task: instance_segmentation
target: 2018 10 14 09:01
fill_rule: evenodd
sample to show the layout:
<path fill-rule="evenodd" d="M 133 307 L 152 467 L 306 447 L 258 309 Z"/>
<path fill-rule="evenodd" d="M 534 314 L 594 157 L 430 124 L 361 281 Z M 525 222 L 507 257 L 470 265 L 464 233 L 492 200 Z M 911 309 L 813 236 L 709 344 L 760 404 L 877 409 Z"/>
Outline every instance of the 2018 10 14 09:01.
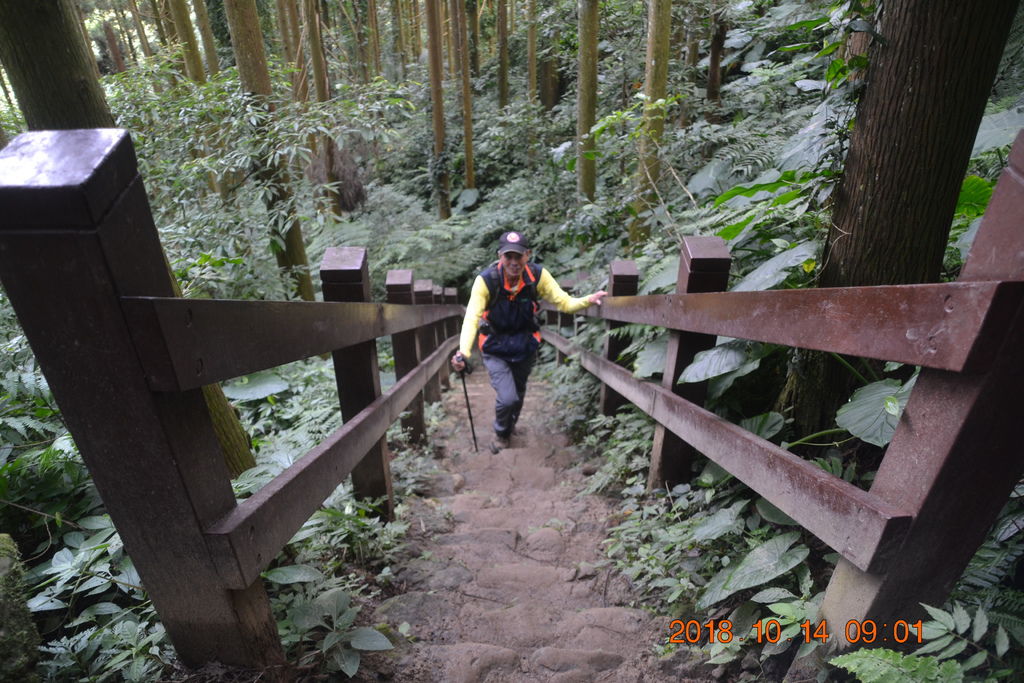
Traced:
<path fill-rule="evenodd" d="M 832 635 L 825 619 L 820 622 L 805 621 L 784 625 L 777 619 L 757 620 L 752 626 L 748 634 L 744 636 L 736 636 L 731 620 L 712 620 L 701 622 L 695 619 L 687 620 L 676 620 L 671 621 L 669 643 L 685 644 L 721 643 L 753 641 L 759 643 L 777 643 L 781 641 L 800 641 L 807 643 L 816 640 L 826 644 Z M 912 622 L 901 620 L 879 624 L 872 620 L 849 620 L 842 631 L 841 637 L 851 644 L 896 643 L 923 643 L 923 620 Z"/>

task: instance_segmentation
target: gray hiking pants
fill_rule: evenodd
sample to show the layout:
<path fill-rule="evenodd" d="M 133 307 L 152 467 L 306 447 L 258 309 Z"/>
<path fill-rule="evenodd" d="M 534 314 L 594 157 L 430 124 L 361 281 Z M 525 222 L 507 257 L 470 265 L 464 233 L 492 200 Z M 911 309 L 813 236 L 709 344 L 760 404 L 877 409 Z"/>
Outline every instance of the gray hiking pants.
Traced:
<path fill-rule="evenodd" d="M 508 438 L 519 417 L 525 395 L 527 380 L 536 360 L 536 353 L 520 362 L 509 362 L 501 358 L 486 354 L 482 355 L 483 363 L 488 372 L 491 384 L 496 393 L 495 418 L 493 425 L 495 433 L 500 437 Z"/>

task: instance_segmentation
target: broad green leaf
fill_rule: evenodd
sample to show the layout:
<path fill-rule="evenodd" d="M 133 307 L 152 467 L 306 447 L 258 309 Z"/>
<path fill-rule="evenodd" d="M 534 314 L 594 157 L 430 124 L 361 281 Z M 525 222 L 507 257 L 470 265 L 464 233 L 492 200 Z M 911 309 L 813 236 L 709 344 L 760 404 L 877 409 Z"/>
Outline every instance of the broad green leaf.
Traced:
<path fill-rule="evenodd" d="M 326 652 L 340 643 L 344 641 L 344 634 L 336 631 L 330 631 L 324 638 L 320 646 L 321 651 Z"/>
<path fill-rule="evenodd" d="M 964 634 L 971 627 L 971 618 L 967 611 L 957 602 L 954 606 L 952 614 L 954 621 L 957 633 Z"/>
<path fill-rule="evenodd" d="M 286 584 L 308 582 L 320 580 L 324 577 L 319 570 L 309 565 L 288 565 L 269 570 L 264 573 L 264 578 L 274 583 L 281 584 Z"/>
<path fill-rule="evenodd" d="M 914 651 L 914 655 L 922 655 L 937 652 L 952 643 L 955 637 L 954 635 L 950 634 L 924 644 L 922 647 L 921 647 Z"/>
<path fill-rule="evenodd" d="M 973 174 L 965 178 L 962 184 L 957 203 L 955 214 L 971 218 L 976 218 L 984 213 L 993 192 L 994 184 Z"/>
<path fill-rule="evenodd" d="M 692 363 L 684 369 L 679 379 L 679 383 L 692 383 L 699 382 L 737 370 L 750 360 L 750 350 L 752 345 L 748 342 L 743 340 L 732 340 L 696 354 Z"/>
<path fill-rule="evenodd" d="M 353 677 L 358 672 L 360 661 L 360 656 L 359 652 L 348 648 L 335 649 L 331 662 L 331 667 L 346 674 L 349 678 Z"/>
<path fill-rule="evenodd" d="M 634 375 L 645 379 L 664 372 L 665 368 L 668 339 L 663 336 L 648 343 L 644 347 L 637 355 L 634 367 Z"/>
<path fill-rule="evenodd" d="M 1002 657 L 1009 650 L 1009 640 L 1007 634 L 1002 625 L 997 628 L 995 639 L 996 655 Z"/>
<path fill-rule="evenodd" d="M 738 591 L 763 584 L 787 572 L 805 559 L 809 553 L 809 549 L 802 545 L 791 548 L 799 537 L 799 532 L 791 532 L 772 538 L 751 550 L 740 562 L 723 568 L 709 582 L 696 606 L 699 609 L 704 609 L 723 600 Z"/>
<path fill-rule="evenodd" d="M 320 626 L 327 627 L 322 618 L 322 613 L 318 606 L 311 602 L 300 602 L 292 607 L 289 611 L 289 617 L 293 624 L 303 631 L 308 631 Z"/>
<path fill-rule="evenodd" d="M 904 385 L 896 379 L 887 379 L 872 383 L 858 389 L 846 404 L 839 409 L 836 416 L 837 425 L 866 442 L 879 446 L 887 445 L 891 440 L 916 378 L 913 378 Z M 895 412 L 889 408 L 895 402 Z"/>
<path fill-rule="evenodd" d="M 825 15 L 801 21 L 788 25 L 784 29 L 784 31 L 813 30 L 819 27 L 824 26 L 830 22 L 829 16 Z"/>
<path fill-rule="evenodd" d="M 393 645 L 385 636 L 375 629 L 367 627 L 360 627 L 353 630 L 350 640 L 351 646 L 357 650 L 372 651 L 379 651 L 392 649 Z"/>
<path fill-rule="evenodd" d="M 730 532 L 742 530 L 742 523 L 738 516 L 749 501 L 740 501 L 727 508 L 719 509 L 693 530 L 692 535 L 694 540 L 699 542 L 703 541 L 714 540 Z"/>
<path fill-rule="evenodd" d="M 768 412 L 754 417 L 745 419 L 740 421 L 739 425 L 745 429 L 764 439 L 770 439 L 780 432 L 785 423 L 785 419 L 780 413 L 774 412 Z"/>
<path fill-rule="evenodd" d="M 947 632 L 951 632 L 955 630 L 955 621 L 952 615 L 942 609 L 934 607 L 921 603 L 922 606 L 930 616 L 946 628 Z"/>
<path fill-rule="evenodd" d="M 44 611 L 63 608 L 67 606 L 66 603 L 56 598 L 44 595 L 37 595 L 27 600 L 27 607 L 32 612 Z"/>
<path fill-rule="evenodd" d="M 767 182 L 762 182 L 749 185 L 738 185 L 723 193 L 716 198 L 714 202 L 714 206 L 719 206 L 736 196 L 751 197 L 762 192 L 769 193 L 773 193 L 780 189 L 791 186 L 796 180 L 796 176 L 795 171 L 787 171 L 780 174 L 776 170 L 773 174 L 776 178 Z"/>
<path fill-rule="evenodd" d="M 987 650 L 982 650 L 977 652 L 962 663 L 961 667 L 962 671 L 966 672 L 979 666 L 986 661 L 988 654 Z"/>
<path fill-rule="evenodd" d="M 759 498 L 755 505 L 757 511 L 763 519 L 775 524 L 787 526 L 797 525 L 798 523 L 764 498 Z"/>
<path fill-rule="evenodd" d="M 953 658 L 960 654 L 965 650 L 969 643 L 965 640 L 958 640 L 943 650 L 935 655 L 940 660 Z"/>
<path fill-rule="evenodd" d="M 776 602 L 784 600 L 796 599 L 797 597 L 788 590 L 780 587 L 770 587 L 762 590 L 753 595 L 750 599 L 752 602 L 763 603 Z"/>
<path fill-rule="evenodd" d="M 988 630 L 989 622 L 986 611 L 982 608 L 978 607 L 974 618 L 972 634 L 972 639 L 978 643 Z"/>
<path fill-rule="evenodd" d="M 802 242 L 792 248 L 782 252 L 764 262 L 748 274 L 730 290 L 733 291 L 758 291 L 770 289 L 784 281 L 790 269 L 800 266 L 806 260 L 816 257 L 817 247 L 809 242 Z"/>
<path fill-rule="evenodd" d="M 797 608 L 792 602 L 777 602 L 768 605 L 768 607 L 772 612 L 788 619 L 796 619 L 798 616 Z"/>
<path fill-rule="evenodd" d="M 477 203 L 480 193 L 478 189 L 474 188 L 465 188 L 459 193 L 456 208 L 458 211 L 463 212 L 472 207 Z"/>
<path fill-rule="evenodd" d="M 113 525 L 109 515 L 98 515 L 96 516 L 90 516 L 79 519 L 76 523 L 82 528 L 92 530 L 97 530 L 111 528 Z"/>
<path fill-rule="evenodd" d="M 289 384 L 272 372 L 264 371 L 251 374 L 223 385 L 224 394 L 229 398 L 236 400 L 259 400 L 284 391 L 289 388 Z"/>
<path fill-rule="evenodd" d="M 335 619 L 349 608 L 350 598 L 348 592 L 341 588 L 334 588 L 318 596 L 314 601 L 324 615 L 328 615 Z"/>

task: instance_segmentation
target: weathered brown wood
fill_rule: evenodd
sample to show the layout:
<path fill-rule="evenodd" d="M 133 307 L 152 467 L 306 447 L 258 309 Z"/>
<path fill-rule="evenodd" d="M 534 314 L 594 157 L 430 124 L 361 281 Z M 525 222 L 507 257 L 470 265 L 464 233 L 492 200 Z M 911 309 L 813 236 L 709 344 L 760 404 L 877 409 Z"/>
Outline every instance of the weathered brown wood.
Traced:
<path fill-rule="evenodd" d="M 922 615 L 921 602 L 940 606 L 981 543 L 1024 470 L 1024 451 L 1020 446 L 1020 425 L 1024 420 L 1024 402 L 1019 399 L 1024 380 L 1024 299 L 1016 287 L 1016 313 L 999 328 L 987 325 L 983 332 L 998 349 L 994 360 L 984 373 L 956 373 L 923 369 L 871 488 L 871 494 L 886 501 L 898 501 L 916 514 L 899 555 L 884 571 L 865 571 L 842 561 L 837 566 L 825 595 L 821 616 L 836 624 L 856 619 L 890 623 L 895 619 L 913 620 Z M 1019 136 L 992 198 L 963 271 L 964 279 L 982 281 L 1005 278 L 1019 280 L 1023 276 L 1020 219 L 1024 198 L 1024 138 Z M 841 648 L 849 644 L 840 641 L 833 646 Z"/>
<path fill-rule="evenodd" d="M 376 341 L 372 339 L 332 353 L 343 420 L 349 421 L 381 395 L 381 390 Z M 371 300 L 371 294 L 366 249 L 347 247 L 343 248 L 328 248 L 325 252 L 320 271 L 324 301 L 367 302 Z M 378 511 L 380 516 L 389 521 L 394 519 L 394 500 L 386 439 L 382 436 L 352 470 L 353 492 L 357 499 L 365 500 L 384 499 Z"/>
<path fill-rule="evenodd" d="M 608 292 L 610 297 L 637 295 L 639 281 L 639 274 L 635 262 L 627 260 L 615 260 L 610 265 Z M 604 357 L 610 361 L 616 362 L 620 354 L 629 344 L 629 339 L 612 335 L 611 330 L 621 327 L 624 323 L 608 321 L 606 325 L 606 330 L 604 344 Z M 602 385 L 600 397 L 600 409 L 603 415 L 609 416 L 615 414 L 626 402 L 622 396 L 606 385 Z"/>
<path fill-rule="evenodd" d="M 416 330 L 392 333 L 392 344 L 395 363 L 396 380 L 400 381 L 405 376 L 416 369 L 423 354 L 419 344 L 419 336 Z M 387 301 L 391 304 L 408 305 L 415 304 L 413 271 L 409 270 L 392 270 L 387 272 L 386 281 Z M 425 437 L 424 406 L 422 392 L 412 400 L 402 421 L 402 426 L 410 435 L 411 440 L 416 443 L 422 442 Z"/>
<path fill-rule="evenodd" d="M 451 335 L 446 334 L 446 320 L 440 320 L 433 325 L 435 334 L 436 341 L 439 342 Z M 446 391 L 451 389 L 448 368 L 442 367 L 438 373 L 438 377 L 442 389 Z M 434 285 L 433 290 L 433 301 L 434 305 L 441 305 L 445 304 L 445 299 L 444 288 L 439 285 Z"/>
<path fill-rule="evenodd" d="M 463 310 L 460 315 L 451 315 L 445 322 L 445 338 L 460 334 L 459 324 L 464 312 Z M 447 306 L 458 306 L 458 292 L 456 288 L 452 287 L 444 288 L 444 299 L 443 303 Z"/>
<path fill-rule="evenodd" d="M 428 325 L 424 325 L 417 330 L 421 356 L 429 356 L 437 347 L 438 342 L 435 327 Z M 424 306 L 433 304 L 434 288 L 431 280 L 419 279 L 414 281 L 413 288 L 414 301 L 417 306 Z M 441 401 L 441 387 L 439 377 L 435 376 L 432 380 L 427 382 L 423 389 L 424 402 L 433 403 Z"/>
<path fill-rule="evenodd" d="M 133 334 L 137 338 L 151 388 L 164 391 L 182 390 L 224 380 L 405 331 L 433 323 L 459 311 L 441 306 L 413 307 L 374 303 L 212 300 L 135 297 L 125 297 L 123 302 Z"/>
<path fill-rule="evenodd" d="M 661 295 L 610 299 L 598 310 L 588 309 L 581 314 L 610 320 L 657 325 L 673 329 L 720 335 L 957 371 L 982 372 L 993 360 L 998 341 L 984 331 L 1004 324 L 1014 311 L 1013 307 L 1019 283 L 981 281 L 915 285 Z"/>
<path fill-rule="evenodd" d="M 713 291 L 723 291 L 727 288 L 731 258 L 724 241 L 720 237 L 698 236 L 684 237 L 681 251 L 676 290 L 679 295 Z M 670 490 L 677 484 L 690 480 L 693 459 L 697 452 L 673 432 L 660 424 L 655 427 L 648 481 L 648 490 L 663 488 Z M 706 395 L 707 382 L 678 384 L 677 379 L 698 353 L 715 345 L 715 336 L 690 332 L 670 331 L 666 352 L 666 362 L 661 384 L 666 389 L 696 405 L 703 405 Z"/>
<path fill-rule="evenodd" d="M 118 296 L 173 296 L 163 255 L 129 137 L 123 130 L 102 129 L 28 133 L 18 137 L 0 153 L 0 278 L 100 494 L 181 659 L 191 666 L 214 660 L 260 668 L 284 661 L 266 594 L 256 578 L 229 590 L 219 581 L 202 529 L 236 506 L 228 475 L 200 390 L 156 395 L 147 385 Z"/>
<path fill-rule="evenodd" d="M 229 586 L 248 585 L 273 559 L 277 553 L 344 478 L 357 466 L 363 454 L 382 438 L 388 428 L 417 396 L 426 382 L 448 361 L 456 346 L 456 338 L 450 338 L 413 370 L 405 375 L 386 393 L 375 400 L 316 447 L 206 530 L 206 536 L 222 579 Z"/>
<path fill-rule="evenodd" d="M 898 505 L 874 496 L 765 440 L 678 396 L 661 386 L 636 380 L 629 371 L 546 330 L 543 337 L 568 354 L 578 355 L 581 365 L 653 418 L 764 497 L 858 567 L 876 569 L 884 566 L 898 549 L 911 519 L 911 514 Z"/>

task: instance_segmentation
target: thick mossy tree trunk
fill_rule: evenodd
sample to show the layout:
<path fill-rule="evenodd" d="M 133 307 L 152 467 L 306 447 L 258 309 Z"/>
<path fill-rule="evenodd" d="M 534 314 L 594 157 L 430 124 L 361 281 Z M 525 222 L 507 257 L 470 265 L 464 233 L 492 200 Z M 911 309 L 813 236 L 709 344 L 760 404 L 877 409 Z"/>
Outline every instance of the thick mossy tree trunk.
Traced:
<path fill-rule="evenodd" d="M 268 159 L 259 175 L 269 188 L 265 200 L 268 213 L 277 217 L 275 254 L 279 266 L 289 279 L 293 291 L 303 300 L 312 301 L 315 297 L 300 223 L 296 215 L 287 169 Z M 255 0 L 226 0 L 224 5 L 240 80 L 244 89 L 261 100 L 270 109 L 271 84 Z"/>
<path fill-rule="evenodd" d="M 38 680 L 34 671 L 41 639 L 26 604 L 27 598 L 24 581 L 24 567 L 21 563 L 17 546 L 9 535 L 0 533 L 0 674 L 5 681 L 29 681 Z"/>
<path fill-rule="evenodd" d="M 77 23 L 77 13 L 70 0 L 60 0 L 54 3 L 38 3 L 31 0 L 0 3 L 0 59 L 10 78 L 30 130 L 114 127 L 115 123 L 89 63 L 93 57 L 87 51 Z M 249 438 L 219 386 L 215 384 L 202 387 L 225 460 L 234 476 L 255 465 Z M 179 297 L 181 292 L 169 266 L 168 275 Z M 64 49 L 42 49 L 48 45 L 60 46 Z"/>
<path fill-rule="evenodd" d="M 595 198 L 596 188 L 596 173 L 595 144 L 590 132 L 596 120 L 597 81 L 599 5 L 598 0 L 578 0 L 579 32 L 577 126 L 577 170 L 578 192 L 591 201 Z"/>
<path fill-rule="evenodd" d="M 885 41 L 877 41 L 870 47 L 866 89 L 860 101 L 843 176 L 834 194 L 833 218 L 826 245 L 820 281 L 822 287 L 881 285 L 935 282 L 939 277 L 952 218 L 972 147 L 1017 6 L 1018 0 L 994 0 L 982 3 L 966 3 L 955 0 L 910 0 L 885 4 L 878 28 Z M 850 385 L 826 356 L 806 356 L 802 368 L 807 379 L 797 380 L 793 416 L 808 434 L 832 425 L 837 407 L 849 396 Z"/>
<path fill-rule="evenodd" d="M 429 66 L 431 90 L 432 122 L 434 139 L 434 154 L 431 165 L 438 205 L 438 215 L 442 220 L 450 217 L 449 179 L 444 160 L 445 144 L 445 128 L 442 81 L 443 77 L 442 39 L 440 21 L 440 0 L 425 0 L 428 35 Z"/>
<path fill-rule="evenodd" d="M 669 55 L 669 40 L 671 25 L 671 0 L 649 0 L 648 11 L 648 28 L 644 93 L 644 106 L 638 148 L 638 161 L 635 209 L 638 216 L 631 222 L 629 230 L 630 243 L 637 247 L 650 236 L 650 225 L 645 214 L 657 203 L 657 185 L 661 173 L 659 152 L 665 121 L 664 99 L 666 95 Z"/>

